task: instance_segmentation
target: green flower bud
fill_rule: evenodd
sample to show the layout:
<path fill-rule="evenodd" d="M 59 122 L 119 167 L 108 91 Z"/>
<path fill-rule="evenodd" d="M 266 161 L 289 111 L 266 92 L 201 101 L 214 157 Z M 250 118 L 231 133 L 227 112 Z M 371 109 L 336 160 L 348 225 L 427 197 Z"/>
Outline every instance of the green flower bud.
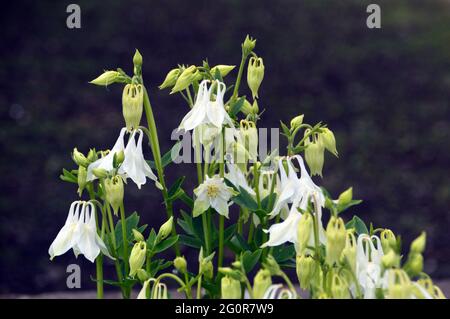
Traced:
<path fill-rule="evenodd" d="M 345 191 L 339 195 L 338 200 L 338 204 L 342 206 L 348 205 L 352 200 L 353 195 L 352 192 L 352 186 Z"/>
<path fill-rule="evenodd" d="M 251 90 L 253 99 L 258 98 L 258 91 L 264 77 L 264 67 L 263 60 L 264 59 L 260 58 L 251 57 L 249 60 L 247 72 L 247 82 L 250 89 Z"/>
<path fill-rule="evenodd" d="M 132 229 L 132 231 L 135 241 L 145 241 L 144 236 L 136 229 Z"/>
<path fill-rule="evenodd" d="M 128 131 L 131 131 L 137 128 L 140 124 L 141 119 L 143 111 L 143 105 L 144 89 L 141 84 L 127 84 L 124 88 L 122 96 L 122 107 L 123 115 L 126 125 Z"/>
<path fill-rule="evenodd" d="M 411 295 L 412 291 L 412 285 L 410 280 L 407 274 L 401 269 L 391 269 L 387 274 L 387 291 L 385 295 L 386 299 L 409 299 Z"/>
<path fill-rule="evenodd" d="M 297 128 L 301 125 L 302 125 L 304 117 L 303 113 L 302 115 L 299 115 L 293 118 L 290 123 L 291 128 Z"/>
<path fill-rule="evenodd" d="M 234 69 L 236 67 L 233 65 L 218 65 L 211 68 L 210 72 L 214 77 L 216 73 L 216 70 L 218 70 L 222 78 L 224 77 Z"/>
<path fill-rule="evenodd" d="M 146 252 L 147 248 L 146 243 L 145 241 L 142 241 L 138 242 L 134 245 L 129 258 L 130 272 L 129 274 L 132 278 L 136 275 L 138 270 L 141 269 L 145 262 L 146 258 Z"/>
<path fill-rule="evenodd" d="M 150 276 L 148 274 L 145 270 L 141 268 L 142 269 L 138 269 L 136 273 L 137 276 L 140 281 L 143 282 L 149 279 Z"/>
<path fill-rule="evenodd" d="M 397 248 L 397 243 L 396 238 L 393 232 L 389 229 L 385 229 L 381 232 L 380 237 L 383 250 L 383 251 L 386 255 L 390 250 L 396 250 Z"/>
<path fill-rule="evenodd" d="M 179 68 L 175 68 L 177 69 L 171 69 L 173 70 L 169 71 L 165 78 L 163 82 L 159 87 L 159 89 L 163 89 L 174 86 L 181 72 Z"/>
<path fill-rule="evenodd" d="M 269 270 L 272 276 L 276 276 L 281 274 L 282 272 L 277 262 L 272 255 L 268 255 L 266 258 L 265 262 L 263 262 L 263 264 L 264 268 Z"/>
<path fill-rule="evenodd" d="M 116 168 L 121 164 L 122 164 L 125 158 L 125 155 L 123 150 L 120 151 L 115 153 L 113 159 L 113 163 L 115 168 Z"/>
<path fill-rule="evenodd" d="M 233 142 L 232 147 L 232 153 L 233 159 L 234 161 L 243 172 L 246 172 L 247 168 L 247 163 L 250 157 L 250 156 L 247 150 L 241 143 L 237 142 Z"/>
<path fill-rule="evenodd" d="M 241 297 L 241 285 L 239 281 L 228 276 L 226 276 L 221 279 L 221 293 L 222 299 L 240 299 Z"/>
<path fill-rule="evenodd" d="M 119 214 L 118 213 L 119 208 L 123 201 L 124 195 L 124 187 L 122 178 L 120 176 L 116 175 L 116 176 L 104 180 L 106 199 L 108 202 L 112 207 L 115 215 Z"/>
<path fill-rule="evenodd" d="M 326 259 L 327 263 L 331 266 L 336 262 L 338 262 L 342 252 L 345 247 L 347 235 L 347 231 L 346 231 L 344 222 L 343 222 L 342 218 L 337 218 L 334 216 L 332 216 L 327 226 L 326 231 L 327 242 L 326 247 Z"/>
<path fill-rule="evenodd" d="M 349 299 L 350 297 L 350 293 L 348 284 L 346 280 L 342 277 L 336 274 L 334 274 L 332 278 L 331 287 L 331 293 L 333 298 L 336 299 Z"/>
<path fill-rule="evenodd" d="M 422 232 L 420 236 L 415 239 L 412 243 L 410 248 L 410 252 L 417 253 L 417 254 L 421 253 L 425 250 L 426 240 L 426 233 L 424 232 Z"/>
<path fill-rule="evenodd" d="M 197 70 L 196 66 L 192 65 L 184 70 L 178 78 L 175 84 L 170 93 L 171 94 L 181 91 L 187 88 L 196 78 L 197 74 Z"/>
<path fill-rule="evenodd" d="M 306 212 L 301 216 L 297 229 L 297 240 L 298 238 L 297 247 L 297 253 L 302 254 L 304 253 L 306 249 L 310 239 L 312 227 L 313 227 L 313 218 L 311 214 L 307 212 Z"/>
<path fill-rule="evenodd" d="M 236 260 L 237 261 L 232 262 L 232 266 L 236 268 L 241 268 L 242 264 L 240 261 Z"/>
<path fill-rule="evenodd" d="M 335 137 L 333 133 L 330 129 L 326 128 L 322 128 L 322 133 L 319 134 L 319 138 L 322 142 L 322 143 L 327 150 L 337 157 L 338 153 L 336 147 L 336 142 Z"/>
<path fill-rule="evenodd" d="M 87 169 L 83 166 L 79 166 L 78 171 L 77 177 L 78 187 L 78 193 L 81 198 L 81 196 L 83 191 L 86 185 L 87 173 Z"/>
<path fill-rule="evenodd" d="M 163 240 L 169 236 L 171 234 L 173 226 L 173 217 L 172 215 L 160 228 L 157 237 L 161 240 Z"/>
<path fill-rule="evenodd" d="M 394 268 L 399 267 L 400 263 L 400 256 L 397 255 L 394 250 L 390 249 L 392 250 L 387 251 L 389 252 L 383 256 L 381 260 L 382 262 L 383 267 L 386 269 L 390 268 Z"/>
<path fill-rule="evenodd" d="M 133 57 L 133 63 L 135 67 L 141 67 L 143 62 L 143 58 L 139 51 L 139 50 L 136 49 L 135 53 Z"/>
<path fill-rule="evenodd" d="M 201 272 L 202 272 L 204 277 L 207 279 L 211 280 L 213 278 L 214 272 L 214 268 L 211 260 L 208 261 L 201 264 Z"/>
<path fill-rule="evenodd" d="M 355 274 L 356 268 L 356 261 L 357 241 L 352 231 L 347 231 L 347 233 L 345 246 L 343 251 L 342 251 L 340 259 L 342 264 L 349 263 L 351 269 Z"/>
<path fill-rule="evenodd" d="M 272 285 L 272 281 L 270 271 L 269 271 L 265 269 L 260 269 L 254 278 L 253 291 L 253 295 L 254 299 L 262 299 L 267 289 Z"/>
<path fill-rule="evenodd" d="M 407 264 L 405 265 L 405 269 L 408 273 L 409 275 L 413 277 L 419 275 L 423 270 L 423 258 L 422 254 L 413 254 L 409 256 Z"/>
<path fill-rule="evenodd" d="M 96 149 L 90 149 L 88 153 L 87 158 L 89 162 L 93 162 L 97 160 L 98 158 L 97 154 L 95 150 Z"/>
<path fill-rule="evenodd" d="M 120 76 L 120 73 L 116 71 L 105 71 L 105 72 L 93 80 L 89 82 L 89 83 L 101 86 L 107 86 L 107 85 L 115 83 Z"/>
<path fill-rule="evenodd" d="M 187 271 L 187 262 L 184 256 L 179 256 L 174 259 L 174 266 L 181 274 L 185 274 Z"/>
<path fill-rule="evenodd" d="M 311 172 L 311 175 L 317 175 L 322 176 L 322 171 L 324 163 L 324 148 L 320 140 L 312 142 L 310 142 L 308 138 L 305 142 L 307 146 L 305 150 L 305 158 Z M 307 129 L 304 133 L 306 134 Z"/>
<path fill-rule="evenodd" d="M 95 168 L 91 170 L 94 175 L 95 176 L 100 179 L 106 178 L 108 176 L 108 172 L 104 169 L 100 168 Z"/>
<path fill-rule="evenodd" d="M 309 289 L 312 282 L 317 274 L 318 270 L 318 266 L 316 261 L 310 255 L 298 254 L 296 258 L 296 271 L 299 282 L 302 289 Z"/>
<path fill-rule="evenodd" d="M 238 139 L 240 143 L 244 146 L 252 160 L 255 161 L 257 160 L 258 152 L 258 131 L 254 122 L 253 121 L 241 120 L 240 123 L 240 134 Z"/>
<path fill-rule="evenodd" d="M 251 114 L 254 115 L 258 114 L 259 112 L 259 108 L 257 100 L 255 99 L 252 105 L 246 98 L 243 103 L 243 105 L 240 111 L 244 114 L 247 115 Z"/>
<path fill-rule="evenodd" d="M 242 52 L 244 56 L 248 56 L 253 50 L 256 44 L 256 39 L 254 39 L 248 35 L 247 35 L 242 45 Z"/>
<path fill-rule="evenodd" d="M 89 160 L 85 157 L 85 155 L 77 150 L 75 147 L 72 153 L 72 158 L 77 165 L 86 167 L 90 164 Z"/>

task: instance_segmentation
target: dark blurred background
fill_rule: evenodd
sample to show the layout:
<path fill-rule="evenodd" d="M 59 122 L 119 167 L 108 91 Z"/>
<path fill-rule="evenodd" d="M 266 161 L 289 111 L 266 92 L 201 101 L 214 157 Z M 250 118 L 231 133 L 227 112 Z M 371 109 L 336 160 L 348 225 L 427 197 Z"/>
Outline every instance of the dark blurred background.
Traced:
<path fill-rule="evenodd" d="M 424 229 L 427 233 L 426 270 L 435 278 L 450 277 L 450 191 L 449 174 L 450 124 L 450 1 L 377 1 L 382 11 L 382 29 L 366 28 L 367 1 L 197 1 L 147 1 L 75 1 L 81 8 L 82 29 L 67 29 L 66 24 L 68 1 L 19 1 L 2 4 L 1 20 L 0 97 L 1 112 L 0 293 L 34 293 L 65 289 L 66 266 L 76 261 L 71 253 L 49 262 L 47 248 L 65 220 L 69 204 L 77 198 L 75 186 L 58 180 L 61 168 L 74 168 L 70 155 L 73 146 L 86 153 L 89 147 L 110 148 L 123 124 L 121 114 L 121 86 L 113 86 L 103 89 L 86 83 L 106 69 L 121 67 L 131 74 L 134 49 L 138 47 L 144 57 L 143 72 L 155 111 L 163 152 L 171 146 L 170 134 L 187 111 L 182 99 L 157 89 L 168 70 L 179 63 L 198 64 L 206 57 L 211 64 L 240 64 L 240 44 L 247 33 L 258 39 L 256 52 L 264 58 L 266 73 L 261 89 L 260 108 L 266 108 L 261 125 L 277 128 L 279 120 L 287 121 L 303 112 L 308 123 L 326 121 L 336 134 L 340 158 L 327 157 L 322 184 L 335 196 L 348 187 L 354 186 L 354 197 L 364 199 L 364 203 L 351 212 L 373 222 L 376 227 L 388 227 L 401 234 L 406 245 Z M 149 183 L 139 193 L 133 185 L 126 190 L 126 205 L 129 210 L 139 210 L 144 222 L 158 228 L 165 216 L 159 193 Z M 172 165 L 167 172 L 169 182 L 186 172 L 186 166 Z M 94 267 L 81 258 L 75 262 L 83 265 L 85 274 L 94 272 Z M 245 82 L 240 92 L 249 94 Z M 94 288 L 93 282 L 83 287 Z"/>

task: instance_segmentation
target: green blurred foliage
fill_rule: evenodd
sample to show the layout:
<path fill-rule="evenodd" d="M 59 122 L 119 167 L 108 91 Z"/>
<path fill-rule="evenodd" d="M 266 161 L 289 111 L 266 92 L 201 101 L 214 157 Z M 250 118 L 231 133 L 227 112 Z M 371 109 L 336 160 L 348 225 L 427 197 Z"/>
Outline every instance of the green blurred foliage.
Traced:
<path fill-rule="evenodd" d="M 266 109 L 262 123 L 267 127 L 277 127 L 279 119 L 286 122 L 299 113 L 304 113 L 307 122 L 325 121 L 336 135 L 340 159 L 326 157 L 323 184 L 335 196 L 352 185 L 355 198 L 365 199 L 364 203 L 352 211 L 379 227 L 390 227 L 408 243 L 424 229 L 429 233 L 425 269 L 435 276 L 450 276 L 449 215 L 450 191 L 449 175 L 450 27 L 450 7 L 447 1 L 378 1 L 382 9 L 382 29 L 371 30 L 366 27 L 366 1 L 299 1 L 174 1 L 155 0 L 151 1 L 77 1 L 82 11 L 82 29 L 70 30 L 65 26 L 67 2 L 33 1 L 5 5 L 2 15 L 2 32 L 0 68 L 1 141 L 0 256 L 0 292 L 36 292 L 47 290 L 65 289 L 65 267 L 76 260 L 69 254 L 52 262 L 48 260 L 47 249 L 65 219 L 70 202 L 76 199 L 76 188 L 57 179 L 62 167 L 71 168 L 70 152 L 74 146 L 85 152 L 91 147 L 106 148 L 111 146 L 123 124 L 120 101 L 121 89 L 115 86 L 104 89 L 87 84 L 103 70 L 120 66 L 131 73 L 133 48 L 138 48 L 145 58 L 143 71 L 153 104 L 163 151 L 171 147 L 170 134 L 187 110 L 182 99 L 157 90 L 167 71 L 179 63 L 200 63 L 206 56 L 211 63 L 238 64 L 240 59 L 240 43 L 248 32 L 257 39 L 257 52 L 265 59 L 266 75 L 260 90 L 260 109 Z M 164 219 L 161 197 L 149 183 L 139 193 L 132 184 L 127 189 L 126 206 L 141 213 L 144 222 L 158 226 Z M 185 165 L 173 165 L 167 174 L 170 181 L 187 172 Z M 94 287 L 86 274 L 94 268 L 79 258 L 84 267 L 83 287 Z M 245 85 L 241 93 L 250 94 Z"/>

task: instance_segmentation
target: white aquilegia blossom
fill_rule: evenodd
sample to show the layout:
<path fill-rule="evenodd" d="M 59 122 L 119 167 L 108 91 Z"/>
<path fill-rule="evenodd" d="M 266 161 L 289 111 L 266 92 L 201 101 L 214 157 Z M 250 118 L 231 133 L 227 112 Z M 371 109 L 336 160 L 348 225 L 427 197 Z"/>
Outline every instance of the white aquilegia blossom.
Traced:
<path fill-rule="evenodd" d="M 363 290 L 365 299 L 371 299 L 375 298 L 375 290 L 380 287 L 382 283 L 381 272 L 381 260 L 383 256 L 383 251 L 380 238 L 376 236 L 370 236 L 366 234 L 360 234 L 357 240 L 356 263 L 356 273 L 358 281 Z M 374 245 L 373 241 L 375 239 L 376 245 Z"/>
<path fill-rule="evenodd" d="M 219 177 L 220 176 L 216 175 L 212 177 L 206 176 L 206 180 L 194 190 L 194 194 L 196 195 L 196 199 L 194 203 L 193 216 L 196 217 L 200 215 L 209 208 L 211 207 L 217 211 L 220 214 L 228 218 L 229 212 L 229 202 L 231 198 L 235 195 L 235 191 L 224 183 L 224 179 Z"/>
<path fill-rule="evenodd" d="M 49 248 L 49 253 L 51 261 L 55 256 L 59 256 L 67 252 L 68 250 L 73 249 L 75 256 L 81 254 L 85 256 L 89 261 L 93 262 L 101 251 L 105 255 L 113 259 L 110 255 L 103 241 L 97 233 L 95 207 L 92 202 L 75 201 L 71 204 L 66 221 Z"/>
<path fill-rule="evenodd" d="M 185 116 L 182 120 L 179 126 L 179 130 L 190 131 L 204 124 L 209 125 L 213 125 L 218 128 L 222 128 L 223 125 L 227 124 L 231 126 L 233 125 L 232 121 L 225 109 L 223 100 L 226 89 L 225 83 L 216 80 L 217 93 L 214 101 L 211 99 L 213 84 L 208 88 L 208 80 L 203 80 L 199 86 L 197 97 L 193 107 Z"/>
<path fill-rule="evenodd" d="M 93 169 L 101 168 L 109 172 L 113 170 L 114 155 L 120 151 L 124 151 L 124 160 L 118 170 L 118 174 L 125 178 L 130 178 L 138 187 L 140 189 L 142 185 L 146 183 L 146 177 L 147 177 L 153 180 L 158 188 L 161 188 L 156 176 L 152 171 L 148 163 L 144 159 L 142 146 L 143 140 L 143 131 L 139 129 L 132 132 L 125 148 L 124 136 L 127 132 L 127 128 L 122 128 L 119 136 L 111 151 L 105 156 L 90 164 L 87 170 L 87 182 L 96 179 L 95 175 L 93 173 Z M 139 137 L 136 143 L 135 137 L 138 133 Z"/>
<path fill-rule="evenodd" d="M 240 187 L 246 191 L 251 195 L 256 196 L 256 194 L 254 190 L 250 187 L 245 176 L 245 175 L 236 164 L 231 163 L 227 163 L 228 173 L 225 174 L 225 178 L 227 178 L 235 187 L 239 189 L 239 187 Z"/>

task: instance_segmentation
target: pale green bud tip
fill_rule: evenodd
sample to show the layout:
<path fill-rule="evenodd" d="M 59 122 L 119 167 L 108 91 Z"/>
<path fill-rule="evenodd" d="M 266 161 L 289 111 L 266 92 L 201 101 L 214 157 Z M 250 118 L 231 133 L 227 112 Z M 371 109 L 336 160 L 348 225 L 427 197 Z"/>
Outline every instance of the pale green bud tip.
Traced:
<path fill-rule="evenodd" d="M 93 162 L 97 160 L 98 158 L 97 154 L 95 150 L 96 149 L 90 149 L 88 153 L 87 158 L 89 162 Z"/>
<path fill-rule="evenodd" d="M 165 78 L 163 82 L 159 87 L 159 89 L 163 89 L 174 86 L 180 74 L 180 69 L 178 68 L 174 69 L 171 69 L 173 70 L 169 71 Z"/>
<path fill-rule="evenodd" d="M 129 276 L 134 277 L 139 269 L 141 269 L 145 262 L 146 254 L 146 248 L 147 250 L 146 244 L 144 241 L 140 241 L 135 244 L 130 254 L 129 263 L 130 267 L 130 271 Z"/>
<path fill-rule="evenodd" d="M 123 163 L 123 162 L 125 158 L 124 150 L 122 150 L 120 151 L 115 153 L 114 156 L 114 161 L 115 167 L 116 167 L 122 163 Z"/>
<path fill-rule="evenodd" d="M 86 158 L 84 154 L 78 151 L 75 147 L 72 153 L 72 157 L 74 161 L 77 165 L 86 167 L 89 165 L 90 161 Z"/>
<path fill-rule="evenodd" d="M 304 115 L 302 114 L 303 115 L 299 115 L 293 118 L 290 123 L 291 128 L 297 128 L 303 123 Z"/>
<path fill-rule="evenodd" d="M 240 299 L 241 297 L 241 286 L 239 281 L 228 276 L 226 276 L 221 279 L 221 289 L 222 299 Z"/>
<path fill-rule="evenodd" d="M 140 66 L 138 67 L 142 66 L 143 60 L 143 58 L 138 49 L 137 48 L 133 57 L 133 62 L 134 66 Z"/>
<path fill-rule="evenodd" d="M 256 39 L 254 39 L 248 35 L 247 35 L 242 45 L 243 53 L 247 55 L 255 48 L 256 43 Z"/>
<path fill-rule="evenodd" d="M 120 75 L 120 73 L 116 71 L 105 71 L 105 72 L 93 80 L 89 82 L 89 83 L 101 86 L 106 86 L 110 84 L 112 84 L 116 82 Z"/>
<path fill-rule="evenodd" d="M 94 168 L 93 170 L 92 168 L 92 173 L 98 178 L 103 179 L 101 178 L 106 178 L 108 176 L 108 172 L 104 169 L 100 168 Z"/>
<path fill-rule="evenodd" d="M 161 240 L 167 238 L 170 234 L 172 230 L 173 226 L 173 216 L 172 216 L 161 226 L 159 230 L 158 235 Z"/>
<path fill-rule="evenodd" d="M 138 241 L 143 241 L 145 240 L 143 235 L 136 229 L 132 229 L 132 232 L 135 240 Z"/>
<path fill-rule="evenodd" d="M 214 76 L 218 70 L 222 78 L 229 74 L 235 67 L 234 65 L 218 65 L 211 68 L 210 73 Z"/>
<path fill-rule="evenodd" d="M 258 91 L 264 77 L 264 71 L 265 67 L 264 66 L 263 59 L 261 58 L 251 57 L 249 60 L 248 64 L 247 75 L 247 83 L 252 93 L 252 95 L 253 99 L 258 98 Z"/>
<path fill-rule="evenodd" d="M 323 128 L 322 131 L 319 136 L 325 148 L 330 152 L 337 157 L 338 153 L 336 147 L 336 142 L 334 134 L 331 130 L 327 128 Z"/>
<path fill-rule="evenodd" d="M 201 268 L 202 268 L 202 272 L 205 278 L 210 279 L 214 278 L 213 277 L 213 269 L 214 269 L 213 265 L 211 261 L 209 261 L 205 263 L 202 263 Z"/>
<path fill-rule="evenodd" d="M 108 201 L 113 208 L 114 214 L 118 215 L 117 214 L 119 210 L 120 205 L 123 203 L 124 193 L 124 188 L 123 181 L 121 177 L 117 175 L 113 177 L 108 179 L 105 179 L 104 183 L 105 187 L 106 200 Z"/>
<path fill-rule="evenodd" d="M 187 262 L 184 256 L 179 256 L 174 259 L 174 266 L 179 272 L 183 274 L 186 273 L 187 269 Z"/>
<path fill-rule="evenodd" d="M 305 158 L 311 172 L 311 175 L 317 175 L 322 176 L 322 171 L 324 163 L 324 148 L 321 142 L 320 141 L 316 141 L 308 144 L 305 150 Z"/>
<path fill-rule="evenodd" d="M 149 279 L 149 276 L 147 272 L 143 269 L 138 269 L 140 270 L 137 270 L 136 274 L 138 278 L 141 282 L 143 282 Z"/>
<path fill-rule="evenodd" d="M 170 93 L 171 94 L 181 91 L 185 89 L 195 80 L 198 73 L 197 70 L 196 66 L 192 65 L 185 69 L 181 74 L 176 81 L 175 85 L 172 89 Z"/>
<path fill-rule="evenodd" d="M 390 268 L 397 267 L 399 266 L 400 258 L 394 251 L 394 250 L 390 249 L 389 252 L 382 257 L 382 263 L 385 269 L 386 268 Z"/>
<path fill-rule="evenodd" d="M 426 233 L 424 232 L 422 232 L 420 236 L 415 239 L 412 243 L 410 248 L 411 252 L 418 254 L 422 253 L 425 249 L 426 241 Z"/>
<path fill-rule="evenodd" d="M 77 177 L 78 187 L 78 193 L 81 198 L 81 196 L 83 191 L 86 185 L 87 173 L 87 169 L 84 167 L 79 165 Z"/>
<path fill-rule="evenodd" d="M 256 299 L 262 299 L 267 289 L 272 285 L 272 281 L 270 271 L 265 269 L 261 269 L 256 275 L 254 279 L 253 291 L 255 300 Z"/>
<path fill-rule="evenodd" d="M 386 255 L 390 250 L 396 250 L 397 243 L 396 238 L 393 232 L 389 229 L 385 229 L 381 232 L 380 237 L 383 250 Z"/>
<path fill-rule="evenodd" d="M 338 201 L 339 205 L 345 205 L 349 204 L 352 200 L 353 197 L 352 186 L 345 191 L 339 195 Z"/>

